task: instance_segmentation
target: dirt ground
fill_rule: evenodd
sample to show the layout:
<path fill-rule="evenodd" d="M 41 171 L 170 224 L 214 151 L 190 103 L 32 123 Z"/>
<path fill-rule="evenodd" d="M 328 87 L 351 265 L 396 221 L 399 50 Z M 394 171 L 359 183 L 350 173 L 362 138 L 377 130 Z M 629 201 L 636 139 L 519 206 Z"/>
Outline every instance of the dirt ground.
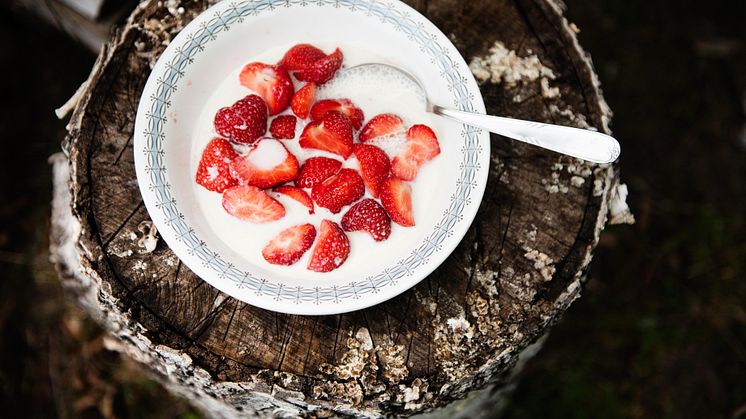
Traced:
<path fill-rule="evenodd" d="M 638 220 L 634 226 L 609 227 L 603 234 L 583 297 L 574 304 L 554 329 L 541 353 L 529 363 L 504 417 L 514 418 L 746 418 L 746 2 L 718 0 L 691 5 L 661 1 L 626 0 L 568 1 L 568 18 L 579 26 L 581 43 L 592 53 L 607 99 L 615 113 L 613 129 L 623 146 L 622 177 L 630 189 L 629 203 Z M 0 132 L 5 149 L 0 155 L 0 309 L 0 417 L 120 417 L 185 418 L 200 417 L 186 402 L 174 399 L 131 362 L 106 349 L 106 335 L 64 297 L 48 259 L 47 244 L 51 170 L 45 159 L 58 150 L 65 122 L 56 120 L 52 110 L 63 103 L 86 77 L 96 57 L 73 40 L 29 16 L 0 7 L 0 61 L 4 70 Z"/>

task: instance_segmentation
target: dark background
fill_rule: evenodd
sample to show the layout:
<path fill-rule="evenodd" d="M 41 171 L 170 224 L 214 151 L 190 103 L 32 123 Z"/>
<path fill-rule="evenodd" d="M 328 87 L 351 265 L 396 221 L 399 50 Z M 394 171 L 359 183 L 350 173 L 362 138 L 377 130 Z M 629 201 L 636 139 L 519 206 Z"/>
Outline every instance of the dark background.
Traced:
<path fill-rule="evenodd" d="M 632 0 L 568 1 L 567 17 L 581 28 L 580 42 L 592 55 L 608 101 L 614 111 L 613 130 L 623 144 L 622 179 L 630 188 L 629 202 L 638 222 L 633 226 L 610 226 L 603 234 L 592 265 L 591 278 L 584 293 L 553 330 L 543 350 L 528 366 L 505 414 L 512 418 L 627 418 L 746 418 L 746 1 L 673 2 Z M 88 74 L 96 57 L 69 37 L 4 3 L 0 7 L 0 63 L 3 69 L 0 122 L 0 248 L 0 417 L 198 417 L 185 402 L 171 398 L 157 383 L 145 377 L 135 364 L 106 349 L 109 339 L 82 312 L 65 299 L 47 257 L 51 171 L 46 158 L 58 150 L 66 122 L 55 119 L 53 109 L 64 103 Z"/>

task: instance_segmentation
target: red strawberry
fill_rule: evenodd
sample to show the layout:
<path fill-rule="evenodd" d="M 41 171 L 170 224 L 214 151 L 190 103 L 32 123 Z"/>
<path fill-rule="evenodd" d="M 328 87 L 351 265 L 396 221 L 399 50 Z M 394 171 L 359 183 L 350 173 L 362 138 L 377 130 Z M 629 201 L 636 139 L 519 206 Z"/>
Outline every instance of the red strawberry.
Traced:
<path fill-rule="evenodd" d="M 271 197 L 261 189 L 250 185 L 238 185 L 224 191 L 223 195 L 222 204 L 223 208 L 230 214 L 240 219 L 256 223 L 262 223 L 277 220 L 285 216 L 285 208 L 278 201 Z"/>
<path fill-rule="evenodd" d="M 281 66 L 274 66 L 257 62 L 246 64 L 239 76 L 240 84 L 256 92 L 263 98 L 267 105 L 270 116 L 281 112 L 288 107 L 292 98 L 294 91 L 294 87 L 290 77 L 286 69 Z"/>
<path fill-rule="evenodd" d="M 291 139 L 295 137 L 296 117 L 292 115 L 281 115 L 273 119 L 270 125 L 270 129 L 269 130 L 272 136 L 276 139 Z"/>
<path fill-rule="evenodd" d="M 406 227 L 415 225 L 412 210 L 411 188 L 408 183 L 400 179 L 394 177 L 390 177 L 382 182 L 380 186 L 380 197 L 382 205 L 393 221 L 401 225 Z"/>
<path fill-rule="evenodd" d="M 299 173 L 295 181 L 296 186 L 304 188 L 310 188 L 334 175 L 340 170 L 342 163 L 337 160 L 325 157 L 312 157 L 305 161 L 303 165 L 300 169 Z"/>
<path fill-rule="evenodd" d="M 342 229 L 334 222 L 327 220 L 322 220 L 320 227 L 319 238 L 311 256 L 307 269 L 318 272 L 329 272 L 341 266 L 346 260 L 350 251 L 350 245 L 349 240 Z"/>
<path fill-rule="evenodd" d="M 237 158 L 231 163 L 231 174 L 242 184 L 247 184 L 265 189 L 286 182 L 294 180 L 297 175 L 299 168 L 298 160 L 293 154 L 289 152 L 281 142 L 277 140 L 265 138 L 257 143 L 247 154 Z"/>
<path fill-rule="evenodd" d="M 252 94 L 239 100 L 229 107 L 220 108 L 214 118 L 214 126 L 217 133 L 237 143 L 243 143 L 248 144 L 252 143 L 266 132 L 267 124 L 267 106 L 260 96 Z"/>
<path fill-rule="evenodd" d="M 314 104 L 310 111 L 311 120 L 316 121 L 322 119 L 327 112 L 332 111 L 337 111 L 347 116 L 354 129 L 359 130 L 364 119 L 363 111 L 357 107 L 348 99 L 326 99 L 318 101 Z"/>
<path fill-rule="evenodd" d="M 309 214 L 314 214 L 314 206 L 313 202 L 307 192 L 297 187 L 285 185 L 277 187 L 274 191 L 285 195 L 297 201 L 309 209 Z"/>
<path fill-rule="evenodd" d="M 310 44 L 297 44 L 287 51 L 279 64 L 285 67 L 289 71 L 303 70 L 307 68 L 317 61 L 327 56 L 323 51 Z"/>
<path fill-rule="evenodd" d="M 316 204 L 320 206 L 328 209 L 335 214 L 339 212 L 341 208 L 354 202 L 361 198 L 364 194 L 365 189 L 363 181 L 359 174 L 355 170 L 346 168 L 340 170 L 336 175 L 313 187 L 311 195 Z"/>
<path fill-rule="evenodd" d="M 406 147 L 403 152 L 393 159 L 391 170 L 393 175 L 405 180 L 411 180 L 415 179 L 420 167 L 440 154 L 439 144 L 435 133 L 428 127 L 424 125 L 413 125 L 407 132 L 407 138 Z"/>
<path fill-rule="evenodd" d="M 375 146 L 367 144 L 356 144 L 354 147 L 354 153 L 360 165 L 361 174 L 366 186 L 373 197 L 379 197 L 379 184 L 389 176 L 390 166 L 390 162 L 387 154 L 382 150 Z"/>
<path fill-rule="evenodd" d="M 343 55 L 340 49 L 338 47 L 334 52 L 314 62 L 309 66 L 302 70 L 295 73 L 296 78 L 303 81 L 310 81 L 319 85 L 323 84 L 332 79 L 337 70 L 340 68 L 343 60 Z"/>
<path fill-rule="evenodd" d="M 211 191 L 222 192 L 229 187 L 236 185 L 239 182 L 230 174 L 230 162 L 239 156 L 227 140 L 220 138 L 214 138 L 208 143 L 203 152 L 196 174 L 196 182 Z"/>
<path fill-rule="evenodd" d="M 360 133 L 359 138 L 360 142 L 367 142 L 374 138 L 381 136 L 399 133 L 405 130 L 402 118 L 394 114 L 386 113 L 388 114 L 380 114 L 374 117 L 365 125 Z"/>
<path fill-rule="evenodd" d="M 308 83 L 296 92 L 291 101 L 291 108 L 294 114 L 298 116 L 299 118 L 304 119 L 308 117 L 315 95 L 316 87 L 314 83 Z"/>
<path fill-rule="evenodd" d="M 322 120 L 310 123 L 304 129 L 301 135 L 299 143 L 302 148 L 310 148 L 322 150 L 337 154 L 347 159 L 352 152 L 353 133 L 352 128 L 347 118 L 342 114 L 335 111 L 331 111 L 326 114 Z"/>
<path fill-rule="evenodd" d="M 363 231 L 367 232 L 377 241 L 381 241 L 385 240 L 389 237 L 391 230 L 391 220 L 389 216 L 382 206 L 372 199 L 365 199 L 352 206 L 342 218 L 341 223 L 342 228 L 346 231 Z"/>
<path fill-rule="evenodd" d="M 316 230 L 314 226 L 310 224 L 302 224 L 289 227 L 282 231 L 266 245 L 262 251 L 262 255 L 267 262 L 278 265 L 291 265 L 297 262 L 312 245 L 316 235 Z"/>

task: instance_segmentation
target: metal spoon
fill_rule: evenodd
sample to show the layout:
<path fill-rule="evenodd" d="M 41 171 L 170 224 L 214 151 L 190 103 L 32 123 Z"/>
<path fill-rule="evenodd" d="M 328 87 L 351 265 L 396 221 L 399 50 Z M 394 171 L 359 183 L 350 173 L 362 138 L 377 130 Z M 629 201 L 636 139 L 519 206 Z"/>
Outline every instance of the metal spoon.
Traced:
<path fill-rule="evenodd" d="M 427 111 L 463 123 L 487 130 L 494 133 L 570 156 L 596 163 L 610 163 L 616 160 L 620 154 L 620 145 L 614 138 L 598 132 L 576 128 L 469 112 L 448 108 L 432 103 L 429 99 L 424 85 L 412 74 L 396 66 L 382 63 L 366 63 L 347 68 L 341 71 L 339 76 L 346 78 L 358 76 L 365 77 L 365 73 L 371 72 L 392 76 L 388 79 L 407 80 L 412 81 L 411 86 L 407 86 L 411 91 L 424 99 Z"/>

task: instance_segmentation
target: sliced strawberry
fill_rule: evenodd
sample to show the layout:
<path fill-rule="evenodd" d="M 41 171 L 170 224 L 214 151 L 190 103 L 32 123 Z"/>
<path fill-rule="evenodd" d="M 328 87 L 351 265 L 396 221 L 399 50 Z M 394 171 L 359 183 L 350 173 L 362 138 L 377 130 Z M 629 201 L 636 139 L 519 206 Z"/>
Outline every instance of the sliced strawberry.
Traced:
<path fill-rule="evenodd" d="M 349 240 L 343 230 L 334 222 L 327 220 L 322 220 L 320 227 L 319 236 L 317 243 L 314 248 L 307 269 L 318 272 L 329 272 L 341 266 L 346 260 L 350 251 L 350 245 Z"/>
<path fill-rule="evenodd" d="M 295 73 L 296 78 L 303 81 L 310 81 L 319 85 L 323 84 L 332 79 L 337 70 L 340 68 L 343 60 L 343 55 L 340 49 L 338 47 L 334 52 L 314 62 L 309 66 L 302 70 Z"/>
<path fill-rule="evenodd" d="M 390 166 L 390 162 L 387 154 L 382 150 L 375 146 L 367 144 L 356 144 L 354 147 L 354 153 L 360 165 L 361 174 L 366 186 L 373 197 L 379 197 L 379 184 L 389 176 Z"/>
<path fill-rule="evenodd" d="M 291 265 L 297 262 L 312 245 L 316 235 L 316 228 L 311 224 L 304 224 L 289 227 L 282 231 L 266 245 L 262 251 L 262 255 L 267 262 L 278 265 Z"/>
<path fill-rule="evenodd" d="M 352 127 L 347 117 L 340 113 L 335 111 L 330 111 L 324 116 L 322 120 L 308 124 L 304 129 L 301 135 L 299 143 L 302 148 L 310 148 L 322 150 L 337 154 L 347 159 L 352 152 L 353 132 Z"/>
<path fill-rule="evenodd" d="M 295 185 L 302 188 L 310 188 L 336 174 L 340 169 L 343 163 L 337 160 L 325 157 L 312 157 L 305 161 L 303 165 L 300 169 L 299 173 L 295 181 Z"/>
<path fill-rule="evenodd" d="M 214 138 L 208 143 L 203 152 L 196 174 L 196 182 L 211 191 L 222 192 L 229 187 L 236 185 L 239 182 L 230 174 L 230 164 L 238 155 L 229 142 L 222 138 Z"/>
<path fill-rule="evenodd" d="M 439 144 L 435 133 L 428 127 L 424 125 L 413 125 L 407 132 L 407 140 L 405 148 L 402 152 L 393 159 L 391 169 L 393 175 L 405 180 L 411 180 L 415 179 L 420 167 L 440 154 Z"/>
<path fill-rule="evenodd" d="M 336 175 L 313 187 L 311 195 L 316 204 L 320 206 L 328 209 L 335 214 L 339 212 L 341 208 L 354 202 L 361 198 L 364 194 L 365 189 L 363 180 L 355 170 L 344 168 L 339 171 Z"/>
<path fill-rule="evenodd" d="M 415 225 L 412 209 L 411 188 L 408 183 L 400 179 L 394 177 L 390 177 L 382 182 L 380 186 L 380 197 L 382 205 L 394 222 L 406 227 Z"/>
<path fill-rule="evenodd" d="M 346 231 L 363 231 L 367 232 L 377 241 L 381 241 L 385 240 L 389 237 L 391 230 L 391 220 L 389 216 L 382 206 L 372 199 L 365 199 L 352 206 L 342 218 L 341 223 L 342 228 Z"/>
<path fill-rule="evenodd" d="M 270 116 L 280 113 L 288 107 L 292 98 L 294 91 L 294 87 L 291 79 L 286 69 L 281 66 L 274 66 L 257 62 L 246 64 L 239 76 L 240 84 L 256 92 L 263 98 L 267 105 Z"/>
<path fill-rule="evenodd" d="M 267 106 L 260 96 L 252 94 L 239 100 L 229 107 L 220 108 L 214 118 L 214 126 L 217 133 L 222 136 L 229 139 L 234 142 L 248 144 L 252 143 L 266 132 L 267 126 Z"/>
<path fill-rule="evenodd" d="M 282 115 L 274 118 L 271 123 L 269 130 L 273 138 L 278 139 L 291 139 L 295 137 L 296 117 L 292 115 Z"/>
<path fill-rule="evenodd" d="M 297 201 L 308 208 L 310 214 L 314 214 L 314 206 L 313 202 L 307 192 L 297 187 L 285 185 L 277 187 L 274 191 L 285 195 Z"/>
<path fill-rule="evenodd" d="M 308 117 L 313 102 L 315 98 L 316 87 L 314 83 L 308 83 L 296 92 L 291 101 L 291 108 L 294 114 L 298 116 L 299 118 L 304 119 Z"/>
<path fill-rule="evenodd" d="M 327 56 L 324 52 L 315 46 L 308 44 L 297 44 L 289 49 L 285 54 L 279 64 L 285 67 L 289 71 L 303 70 L 311 66 L 312 64 Z"/>
<path fill-rule="evenodd" d="M 325 99 L 319 101 L 314 104 L 310 111 L 310 116 L 313 121 L 317 121 L 321 119 L 330 111 L 337 111 L 347 116 L 354 129 L 359 130 L 364 119 L 364 115 L 362 110 L 354 105 L 349 99 Z"/>
<path fill-rule="evenodd" d="M 388 113 L 384 114 L 380 114 L 374 117 L 369 121 L 365 125 L 360 133 L 359 138 L 359 142 L 367 142 L 377 137 L 404 132 L 405 128 L 402 118 L 394 114 Z"/>
<path fill-rule="evenodd" d="M 223 192 L 222 206 L 228 213 L 240 219 L 256 223 L 262 223 L 277 220 L 285 216 L 285 208 L 278 201 L 271 197 L 261 189 L 254 186 L 246 185 L 239 185 L 229 188 Z"/>
<path fill-rule="evenodd" d="M 295 179 L 299 169 L 299 164 L 297 158 L 285 148 L 281 141 L 266 138 L 259 141 L 247 154 L 233 160 L 231 164 L 231 174 L 242 184 L 246 184 L 265 189 Z"/>

